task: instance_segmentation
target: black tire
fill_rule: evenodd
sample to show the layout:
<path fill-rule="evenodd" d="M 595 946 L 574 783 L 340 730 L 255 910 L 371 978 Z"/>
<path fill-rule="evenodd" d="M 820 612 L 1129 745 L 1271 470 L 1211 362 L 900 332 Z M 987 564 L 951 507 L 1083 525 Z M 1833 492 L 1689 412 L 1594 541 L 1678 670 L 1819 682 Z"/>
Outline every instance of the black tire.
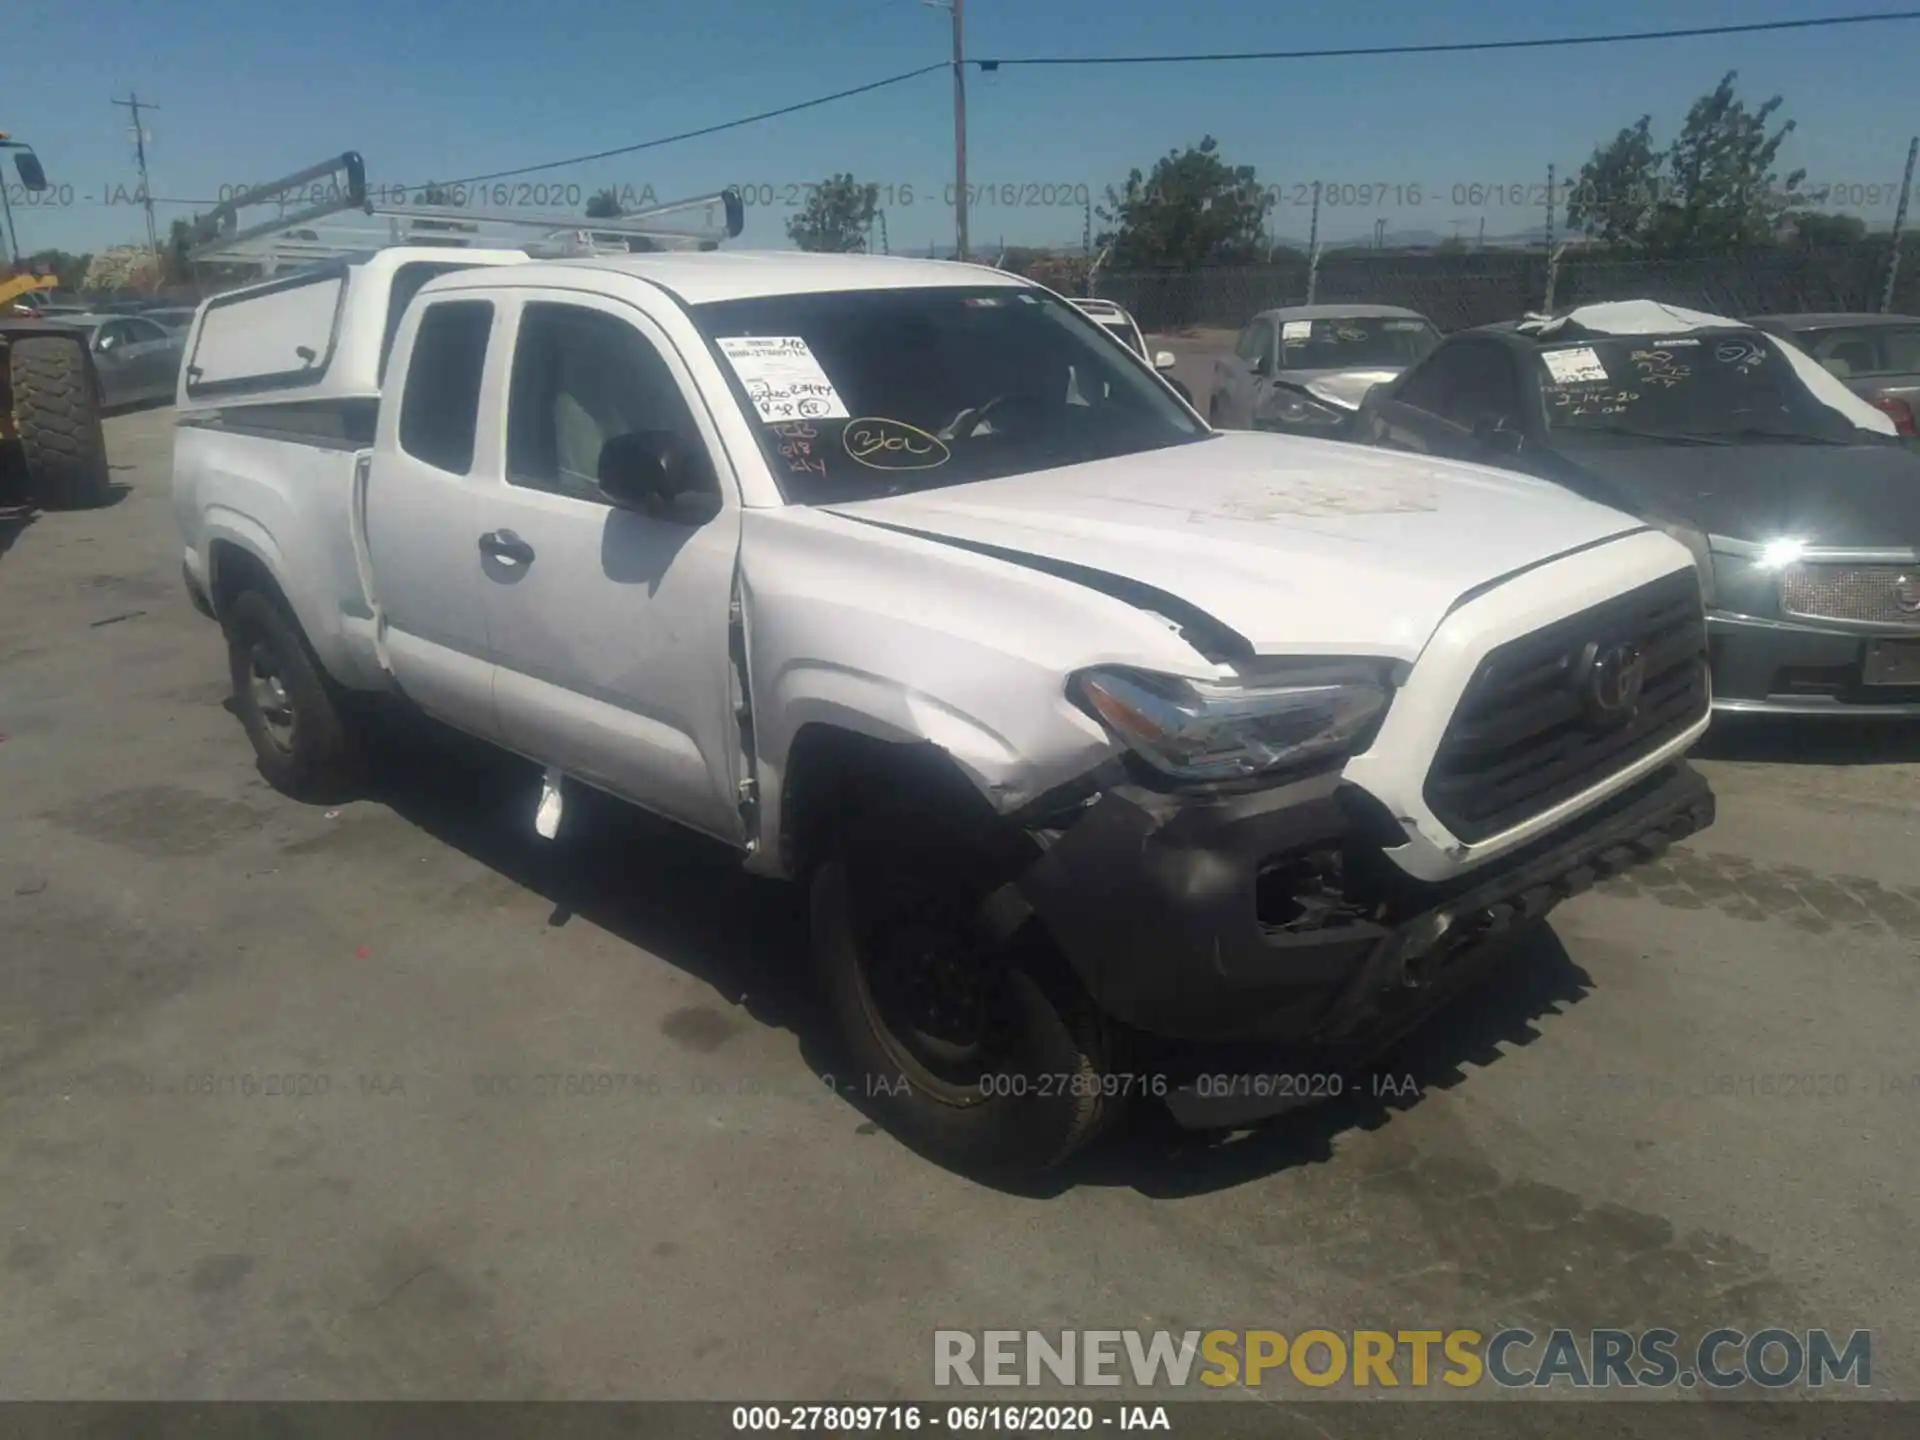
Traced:
<path fill-rule="evenodd" d="M 1004 863 L 987 858 L 986 847 L 930 829 L 924 820 L 892 809 L 850 824 L 836 839 L 812 874 L 810 901 L 815 966 L 850 1073 L 842 1077 L 902 1141 L 963 1171 L 1018 1176 L 1054 1169 L 1110 1126 L 1123 1109 L 1121 1097 L 1106 1093 L 1108 1042 L 1100 1017 L 1030 923 L 1008 943 L 983 938 L 973 922 L 980 904 L 1004 878 Z M 901 968 L 902 947 L 926 950 L 908 963 L 978 977 L 978 1003 L 956 1002 L 951 1011 L 972 1011 L 985 1042 L 970 1054 L 952 1041 L 953 1025 L 941 1041 L 898 1023 L 897 984 L 876 977 Z M 946 1056 L 929 1059 L 930 1047 L 946 1048 Z"/>
<path fill-rule="evenodd" d="M 9 345 L 12 395 L 27 486 L 34 503 L 44 510 L 85 509 L 105 504 L 110 495 L 108 464 L 96 392 L 84 351 L 79 343 L 59 336 L 26 336 L 14 338 Z"/>
<path fill-rule="evenodd" d="M 361 737 L 336 686 L 324 672 L 295 621 L 278 601 L 254 589 L 239 594 L 224 614 L 235 709 L 254 748 L 261 774 L 276 789 L 302 801 L 345 799 L 355 792 L 365 772 Z"/>

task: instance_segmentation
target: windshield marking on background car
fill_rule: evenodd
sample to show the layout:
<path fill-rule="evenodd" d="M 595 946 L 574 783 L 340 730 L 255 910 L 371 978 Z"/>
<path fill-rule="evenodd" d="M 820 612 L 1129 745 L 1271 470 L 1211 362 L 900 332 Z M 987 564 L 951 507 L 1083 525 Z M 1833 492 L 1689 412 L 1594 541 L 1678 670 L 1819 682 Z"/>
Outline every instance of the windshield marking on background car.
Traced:
<path fill-rule="evenodd" d="M 886 471 L 929 469 L 946 463 L 951 457 L 951 450 L 939 437 L 908 423 L 884 417 L 861 417 L 850 421 L 842 432 L 843 447 L 852 459 L 872 469 Z"/>

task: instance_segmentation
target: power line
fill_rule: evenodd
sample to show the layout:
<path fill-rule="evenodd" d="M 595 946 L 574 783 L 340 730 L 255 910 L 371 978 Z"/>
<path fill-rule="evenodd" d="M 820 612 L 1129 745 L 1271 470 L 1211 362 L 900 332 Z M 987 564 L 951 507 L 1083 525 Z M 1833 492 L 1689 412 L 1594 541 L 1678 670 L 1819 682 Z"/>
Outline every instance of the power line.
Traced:
<path fill-rule="evenodd" d="M 1041 56 L 973 60 L 986 72 L 1009 66 L 1069 66 L 1197 63 L 1262 60 L 1293 60 L 1523 50 L 1749 34 L 1888 22 L 1920 20 L 1920 11 L 1902 11 L 1688 28 L 1518 40 L 1477 41 L 1276 51 L 1127 56 Z"/>
<path fill-rule="evenodd" d="M 961 62 L 990 72 L 1008 66 L 1079 66 L 1202 63 L 1263 60 L 1300 60 L 1548 49 L 1788 31 L 1920 20 L 1920 9 L 1804 19 L 1562 37 L 1252 52 L 1227 52 L 1133 56 L 1035 56 L 992 59 L 969 58 Z M 818 107 L 954 68 L 949 60 L 891 75 L 857 86 L 720 123 L 591 153 L 447 180 L 393 188 L 422 190 L 426 185 L 457 186 L 507 179 L 636 153 L 739 128 Z M 159 203 L 200 205 L 217 202 L 162 198 Z"/>
<path fill-rule="evenodd" d="M 881 89 L 951 68 L 951 62 L 939 62 L 903 72 L 851 88 L 740 118 L 663 137 L 583 155 L 449 180 L 429 182 L 441 186 L 468 185 L 566 167 L 639 152 L 758 123 Z M 424 187 L 408 186 L 396 188 L 412 189 Z"/>

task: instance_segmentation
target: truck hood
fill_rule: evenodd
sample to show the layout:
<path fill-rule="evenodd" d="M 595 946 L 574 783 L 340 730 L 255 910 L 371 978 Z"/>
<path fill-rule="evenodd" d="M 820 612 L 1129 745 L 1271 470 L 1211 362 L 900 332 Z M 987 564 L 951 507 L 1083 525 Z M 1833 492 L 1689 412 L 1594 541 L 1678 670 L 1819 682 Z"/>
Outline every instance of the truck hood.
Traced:
<path fill-rule="evenodd" d="M 912 494 L 824 507 L 841 516 L 1001 555 L 1014 562 L 1058 566 L 1147 586 L 1201 611 L 1263 653 L 1417 656 L 1449 609 L 1467 592 L 1566 552 L 1643 528 L 1640 522 L 1545 483 L 1480 467 L 1303 438 L 1225 431 L 1200 441 L 1113 459 Z"/>

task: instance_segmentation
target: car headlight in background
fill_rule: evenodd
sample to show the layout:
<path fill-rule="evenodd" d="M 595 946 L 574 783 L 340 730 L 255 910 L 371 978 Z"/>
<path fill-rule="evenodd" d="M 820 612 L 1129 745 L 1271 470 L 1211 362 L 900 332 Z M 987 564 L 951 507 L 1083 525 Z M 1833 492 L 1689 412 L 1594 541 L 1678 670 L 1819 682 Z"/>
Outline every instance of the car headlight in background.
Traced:
<path fill-rule="evenodd" d="M 1348 418 L 1348 412 L 1292 391 L 1278 390 L 1271 393 L 1258 418 L 1268 422 L 1292 425 L 1329 426 L 1338 424 Z"/>
<path fill-rule="evenodd" d="M 1780 615 L 1780 587 L 1783 574 L 1803 559 L 1811 543 L 1799 537 L 1783 536 L 1764 541 L 1751 541 L 1711 535 L 1706 538 L 1715 570 L 1714 602 L 1721 610 L 1770 619 Z"/>
<path fill-rule="evenodd" d="M 1701 531 L 1676 522 L 1650 518 L 1648 523 L 1686 546 L 1693 556 L 1698 574 L 1705 606 L 1712 609 L 1717 603 L 1717 589 L 1712 550 L 1707 536 Z"/>
<path fill-rule="evenodd" d="M 1352 666 L 1297 671 L 1284 677 L 1222 682 L 1195 681 L 1144 671 L 1099 668 L 1076 674 L 1069 691 L 1139 756 L 1165 775 L 1184 780 L 1218 780 L 1252 776 L 1280 767 L 1348 751 L 1386 707 L 1390 692 L 1381 680 L 1359 675 Z"/>

